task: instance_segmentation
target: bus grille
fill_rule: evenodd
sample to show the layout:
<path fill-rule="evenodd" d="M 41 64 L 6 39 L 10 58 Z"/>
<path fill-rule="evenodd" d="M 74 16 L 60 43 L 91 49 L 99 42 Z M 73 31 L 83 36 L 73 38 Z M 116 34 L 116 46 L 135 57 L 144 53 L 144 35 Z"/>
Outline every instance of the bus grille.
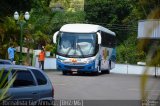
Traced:
<path fill-rule="evenodd" d="M 83 66 L 65 66 L 65 68 L 70 69 L 83 69 L 85 67 Z"/>

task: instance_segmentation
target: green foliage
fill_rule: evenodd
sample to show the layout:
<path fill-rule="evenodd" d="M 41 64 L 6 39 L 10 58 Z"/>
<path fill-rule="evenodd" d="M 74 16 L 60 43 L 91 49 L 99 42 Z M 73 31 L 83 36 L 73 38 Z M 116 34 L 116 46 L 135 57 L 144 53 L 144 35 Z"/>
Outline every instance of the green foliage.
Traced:
<path fill-rule="evenodd" d="M 87 2 L 86 0 L 85 7 L 85 11 L 87 15 L 86 18 L 91 22 L 97 23 L 101 23 L 102 22 L 107 24 L 114 23 L 121 23 L 124 18 L 129 15 L 129 14 L 132 9 L 132 3 L 129 3 L 132 1 L 128 0 L 127 1 L 125 0 L 98 0 L 94 1 L 92 0 L 88 0 Z"/>
<path fill-rule="evenodd" d="M 57 3 L 58 4 L 61 4 L 62 7 L 66 9 L 70 7 L 70 2 L 71 4 L 72 0 L 51 0 L 50 5 L 50 7 L 55 7 Z"/>
<path fill-rule="evenodd" d="M 139 61 L 145 61 L 146 57 L 145 52 L 137 48 L 139 47 L 135 45 L 137 45 L 137 40 L 135 36 L 131 36 L 125 41 L 123 41 L 125 42 L 117 47 L 117 62 L 120 63 L 124 63 L 126 61 L 131 64 L 135 64 Z"/>
<path fill-rule="evenodd" d="M 98 0 L 92 1 L 94 0 L 89 0 L 85 2 L 85 7 L 84 9 L 86 13 L 86 20 L 90 23 L 98 24 L 108 28 L 113 31 L 116 32 L 117 39 L 117 43 L 119 44 L 121 43 L 129 37 L 132 33 L 136 31 L 134 27 L 137 20 L 133 22 L 132 19 L 128 19 L 126 20 L 133 10 L 135 5 L 135 2 L 132 2 L 132 0 Z M 137 27 L 137 24 L 136 25 Z"/>
<path fill-rule="evenodd" d="M 9 98 L 7 94 L 8 89 L 10 88 L 13 83 L 16 77 L 14 72 L 13 75 L 12 80 L 11 78 L 8 82 L 7 79 L 8 77 L 11 72 L 11 70 L 7 72 L 6 76 L 2 76 L 4 75 L 3 72 L 4 74 L 4 70 L 3 68 L 0 72 L 0 82 L 1 80 L 0 87 L 0 91 L 1 89 L 0 96 L 0 102 L 5 99 Z M 2 78 L 3 78 L 3 79 L 2 80 Z"/>
<path fill-rule="evenodd" d="M 60 12 L 52 12 L 49 8 L 47 9 L 39 9 L 41 10 L 33 9 L 31 11 L 31 19 L 29 21 L 30 24 L 29 27 L 31 31 L 31 33 L 34 33 L 32 34 L 37 36 L 34 36 L 35 43 L 36 42 L 38 43 L 36 44 L 45 45 L 48 43 L 51 43 L 53 42 L 51 40 L 48 42 L 48 40 L 46 40 L 46 36 L 49 40 L 50 39 L 52 39 L 53 33 L 58 30 L 59 30 L 61 26 L 67 23 L 72 23 L 85 21 L 84 20 L 85 15 L 84 12 L 80 11 L 74 12 L 66 12 L 68 11 Z M 47 35 L 44 37 L 45 36 L 38 37 L 39 35 Z M 41 34 L 40 33 L 41 31 Z"/>
<path fill-rule="evenodd" d="M 53 45 L 49 44 L 48 43 L 45 47 L 45 51 L 52 51 L 53 47 Z"/>
<path fill-rule="evenodd" d="M 23 33 L 24 40 L 23 44 L 25 47 L 32 48 L 36 48 L 36 49 L 40 46 L 52 43 L 52 37 L 54 32 L 60 29 L 61 26 L 67 23 L 72 23 L 81 22 L 85 20 L 85 15 L 83 11 L 70 12 L 66 11 L 62 12 L 52 12 L 50 8 L 48 7 L 50 2 L 50 0 L 41 0 L 37 1 L 33 0 L 31 5 L 32 7 L 30 11 L 29 10 L 30 16 L 30 18 L 26 25 L 24 27 L 24 35 Z M 9 43 L 7 42 L 13 42 L 15 46 L 18 46 L 19 44 L 20 30 L 19 25 L 17 25 L 13 17 L 13 13 L 9 15 L 11 15 L 11 17 L 6 17 L 3 22 L 3 23 L 0 24 L 0 36 L 1 40 L 0 45 L 0 58 L 2 58 L 7 59 L 8 55 L 6 53 Z M 18 52 L 15 56 L 16 61 L 18 61 Z M 7 0 L 6 3 L 8 2 Z"/>
<path fill-rule="evenodd" d="M 133 0 L 89 0 L 85 1 L 84 11 L 69 11 L 53 12 L 49 6 L 54 6 L 58 3 L 61 3 L 65 11 L 68 8 L 72 8 L 75 2 L 79 1 L 65 0 L 29 0 L 28 2 L 30 5 L 27 4 L 29 9 L 27 10 L 30 14 L 30 18 L 24 30 L 24 36 L 27 40 L 24 41 L 24 46 L 31 48 L 35 48 L 37 49 L 39 45 L 44 45 L 52 43 L 52 37 L 54 32 L 60 29 L 61 26 L 67 23 L 92 23 L 101 25 L 110 29 L 116 32 L 117 42 L 117 53 L 118 62 L 122 62 L 127 61 L 131 63 L 136 63 L 136 61 L 143 61 L 145 56 L 144 52 L 140 51 L 136 52 L 136 50 L 139 50 L 135 43 L 132 46 L 129 42 L 131 34 L 136 40 L 138 20 L 146 18 L 146 14 L 151 14 L 150 18 L 159 17 L 159 2 L 156 0 Z M 2 19 L 0 16 L 1 23 L 0 26 L 0 54 L 1 58 L 8 58 L 6 53 L 8 46 L 9 42 L 14 42 L 15 45 L 19 45 L 19 36 L 20 32 L 19 27 L 15 22 L 13 18 L 13 14 L 15 9 L 7 13 L 6 11 L 0 12 L 0 15 L 3 14 L 3 16 L 11 16 Z M 16 3 L 18 4 L 24 1 L 12 2 L 2 0 L 1 3 L 3 7 L 13 7 L 19 9 L 18 5 L 13 5 Z M 24 10 L 26 9 L 22 8 L 22 13 Z M 152 10 L 156 10 L 156 12 L 152 12 Z M 16 60 L 18 59 L 17 53 Z M 129 52 L 133 52 L 132 54 Z"/>
<path fill-rule="evenodd" d="M 51 53 L 55 54 L 56 52 L 56 46 L 54 46 L 51 52 Z"/>
<path fill-rule="evenodd" d="M 42 31 L 38 31 L 34 33 L 33 36 L 35 38 L 33 38 L 37 45 L 39 44 L 43 45 L 47 45 L 45 44 L 50 43 L 50 39 L 49 39 L 48 35 L 45 35 L 47 34 L 40 32 Z"/>
<path fill-rule="evenodd" d="M 12 18 L 15 11 L 21 12 L 20 11 L 24 13 L 25 11 L 29 11 L 31 8 L 31 4 L 36 0 L 26 0 L 28 1 L 24 0 L 0 0 L 1 7 L 0 8 L 0 21 L 6 20 L 4 18 L 7 16 L 12 16 Z"/>
<path fill-rule="evenodd" d="M 6 17 L 3 24 L 0 24 L 0 54 L 1 58 L 7 58 L 8 56 L 9 55 L 5 52 L 7 52 L 7 48 L 8 48 L 10 43 L 13 43 L 15 47 L 19 41 L 18 42 L 19 38 L 19 34 L 18 32 L 19 30 L 16 26 L 16 24 L 13 18 L 9 17 Z"/>
<path fill-rule="evenodd" d="M 52 57 L 53 55 L 54 57 L 54 55 L 56 52 L 56 45 L 54 44 L 55 45 L 51 44 L 47 44 L 45 47 L 45 51 L 50 51 Z"/>
<path fill-rule="evenodd" d="M 143 39 L 138 42 L 138 45 L 139 49 L 145 51 L 147 53 L 146 58 L 147 56 L 146 62 L 148 66 L 156 66 L 160 63 L 160 41 L 154 39 L 154 41 L 152 40 L 147 39 Z M 160 4 L 159 0 L 139 0 L 139 5 L 140 3 L 141 9 L 142 9 L 145 16 L 145 18 L 152 19 L 159 19 L 160 17 Z M 147 90 L 148 86 L 147 88 L 148 77 L 149 79 L 147 72 L 148 74 L 149 68 L 150 67 L 147 67 L 144 71 L 144 72 L 141 78 L 141 84 L 140 82 L 141 92 L 141 99 L 145 101 L 143 104 L 143 105 L 147 105 L 148 103 L 147 99 L 149 99 L 149 93 L 152 93 L 148 91 Z M 160 95 L 158 94 L 157 98 L 154 100 L 159 100 Z M 155 103 L 154 105 L 158 106 L 160 102 Z M 150 87 L 153 88 L 153 86 Z"/>
<path fill-rule="evenodd" d="M 82 11 L 79 11 L 75 12 L 63 12 L 65 13 L 61 12 L 57 12 L 54 17 L 53 17 L 51 21 L 56 25 L 59 24 L 61 26 L 66 23 L 80 23 L 85 21 L 85 13 Z"/>

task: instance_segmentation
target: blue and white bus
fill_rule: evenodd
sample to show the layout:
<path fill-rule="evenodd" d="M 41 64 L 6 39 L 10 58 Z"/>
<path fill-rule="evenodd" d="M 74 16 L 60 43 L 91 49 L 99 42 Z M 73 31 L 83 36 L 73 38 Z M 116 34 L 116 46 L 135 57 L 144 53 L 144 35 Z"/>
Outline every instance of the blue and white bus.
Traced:
<path fill-rule="evenodd" d="M 115 45 L 116 41 L 115 40 L 115 33 L 110 30 L 99 25 L 87 24 L 66 24 L 61 27 L 60 30 L 55 33 L 53 37 L 53 42 L 57 44 L 56 59 L 57 70 L 61 70 L 64 75 L 70 73 L 74 72 L 81 73 L 87 72 L 85 73 L 94 73 L 97 75 L 101 73 L 101 72 L 105 72 L 109 74 L 111 69 L 115 67 L 116 54 Z"/>

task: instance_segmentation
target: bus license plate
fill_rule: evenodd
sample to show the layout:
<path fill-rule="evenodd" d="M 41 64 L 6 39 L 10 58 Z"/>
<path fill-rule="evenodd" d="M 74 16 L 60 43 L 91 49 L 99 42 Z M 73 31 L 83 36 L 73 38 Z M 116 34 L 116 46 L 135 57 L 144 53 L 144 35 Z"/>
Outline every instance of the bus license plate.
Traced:
<path fill-rule="evenodd" d="M 77 69 L 71 69 L 71 71 L 75 72 L 79 70 Z"/>

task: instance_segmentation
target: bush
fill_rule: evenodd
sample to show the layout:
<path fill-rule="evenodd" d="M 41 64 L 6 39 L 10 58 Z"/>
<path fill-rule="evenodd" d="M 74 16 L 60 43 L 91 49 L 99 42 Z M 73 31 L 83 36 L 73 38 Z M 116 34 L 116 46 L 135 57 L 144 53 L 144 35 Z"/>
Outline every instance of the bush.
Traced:
<path fill-rule="evenodd" d="M 131 64 L 137 64 L 138 61 L 145 61 L 146 55 L 145 53 L 137 48 L 137 40 L 135 36 L 132 36 L 122 44 L 117 47 L 117 63 L 125 63 L 126 61 Z"/>
<path fill-rule="evenodd" d="M 47 44 L 45 47 L 45 51 L 52 51 L 53 47 L 51 44 Z"/>

